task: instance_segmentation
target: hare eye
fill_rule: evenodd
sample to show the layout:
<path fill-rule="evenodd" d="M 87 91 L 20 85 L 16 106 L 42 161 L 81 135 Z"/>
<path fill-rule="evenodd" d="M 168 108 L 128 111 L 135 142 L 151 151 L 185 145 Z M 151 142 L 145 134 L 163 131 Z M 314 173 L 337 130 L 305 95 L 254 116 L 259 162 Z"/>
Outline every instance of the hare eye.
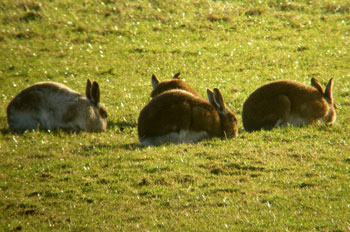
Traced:
<path fill-rule="evenodd" d="M 105 110 L 102 108 L 100 108 L 99 113 L 102 118 L 107 118 L 108 116 L 106 110 Z"/>

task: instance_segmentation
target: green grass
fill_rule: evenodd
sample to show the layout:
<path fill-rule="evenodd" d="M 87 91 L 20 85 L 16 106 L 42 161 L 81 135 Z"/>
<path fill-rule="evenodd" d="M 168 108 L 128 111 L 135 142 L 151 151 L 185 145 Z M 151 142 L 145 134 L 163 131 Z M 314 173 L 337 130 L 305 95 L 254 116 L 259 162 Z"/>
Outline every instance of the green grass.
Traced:
<path fill-rule="evenodd" d="M 111 1 L 73 1 L 5 0 L 0 2 L 0 81 L 1 87 L 0 130 L 0 231 L 278 231 L 350 231 L 350 113 L 349 109 L 350 69 L 350 4 L 346 1 L 202 1 Z M 147 102 L 151 91 L 151 76 L 154 72 L 161 80 L 170 78 L 175 72 L 181 72 L 184 79 L 204 97 L 206 88 L 220 87 L 228 106 L 238 115 L 240 132 L 239 137 L 231 140 L 212 139 L 193 145 L 168 145 L 144 148 L 139 145 L 137 138 L 137 114 Z M 101 133 L 28 132 L 23 134 L 14 134 L 9 131 L 6 119 L 6 106 L 20 90 L 38 81 L 52 80 L 64 83 L 82 93 L 87 78 L 97 80 L 101 87 L 101 97 L 110 115 L 108 131 Z M 247 133 L 242 130 L 241 116 L 242 104 L 252 91 L 266 82 L 277 79 L 292 79 L 308 84 L 313 76 L 325 84 L 331 77 L 335 79 L 334 98 L 338 106 L 336 124 L 332 126 L 322 125 Z"/>

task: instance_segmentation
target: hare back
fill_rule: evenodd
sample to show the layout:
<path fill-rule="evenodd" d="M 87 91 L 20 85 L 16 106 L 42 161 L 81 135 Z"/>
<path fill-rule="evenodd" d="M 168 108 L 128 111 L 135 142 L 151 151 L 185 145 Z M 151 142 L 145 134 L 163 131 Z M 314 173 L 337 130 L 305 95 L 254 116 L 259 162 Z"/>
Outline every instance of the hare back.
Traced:
<path fill-rule="evenodd" d="M 76 96 L 80 96 L 82 95 L 73 90 L 65 85 L 61 83 L 56 82 L 52 82 L 48 81 L 49 82 L 39 82 L 32 85 L 23 90 L 22 92 L 36 90 L 40 90 L 47 93 L 55 93 L 68 94 Z"/>
<path fill-rule="evenodd" d="M 315 88 L 311 86 L 305 85 L 301 83 L 295 81 L 287 80 L 280 80 L 282 81 L 277 81 L 271 82 L 262 86 L 254 91 L 248 98 L 246 101 L 248 101 L 262 98 L 271 98 L 280 95 L 286 95 L 291 98 L 305 98 L 303 97 L 312 98 L 321 98 L 323 97 L 321 93 Z"/>
<path fill-rule="evenodd" d="M 197 131 L 185 130 L 181 130 L 178 132 L 171 132 L 167 134 L 161 136 L 149 137 L 143 139 L 139 139 L 142 146 L 155 146 L 160 145 L 166 143 L 173 143 L 177 144 L 184 143 L 195 143 L 209 137 L 207 132 L 205 131 Z"/>
<path fill-rule="evenodd" d="M 151 92 L 151 98 L 153 98 L 157 96 L 166 91 L 176 89 L 184 90 L 194 95 L 195 96 L 199 96 L 198 92 L 193 89 L 186 84 L 183 80 L 177 79 L 173 79 L 169 80 L 166 80 L 162 82 L 160 82 L 156 88 Z"/>
<path fill-rule="evenodd" d="M 38 108 L 47 105 L 56 106 L 62 105 L 62 103 L 74 101 L 82 95 L 72 90 L 66 86 L 62 84 L 54 82 L 39 82 L 23 90 L 11 101 L 10 106 L 16 109 L 31 110 L 38 110 Z"/>
<path fill-rule="evenodd" d="M 179 90 L 170 90 L 158 96 L 142 109 L 139 116 L 138 125 L 139 139 L 150 137 L 162 136 L 172 132 L 178 132 L 182 130 L 205 131 L 210 135 L 214 134 L 217 135 L 220 128 L 220 119 L 218 114 L 214 107 L 204 100 L 194 96 L 192 94 Z"/>

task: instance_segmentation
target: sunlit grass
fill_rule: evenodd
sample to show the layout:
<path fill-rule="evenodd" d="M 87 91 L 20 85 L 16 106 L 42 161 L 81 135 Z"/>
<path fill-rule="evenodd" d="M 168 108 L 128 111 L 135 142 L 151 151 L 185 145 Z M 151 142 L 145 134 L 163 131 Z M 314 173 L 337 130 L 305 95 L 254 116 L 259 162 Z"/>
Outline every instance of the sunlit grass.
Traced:
<path fill-rule="evenodd" d="M 350 70 L 349 43 L 350 7 L 347 1 L 180 1 L 61 1 L 5 0 L 0 3 L 0 81 L 2 88 L 0 99 L 0 231 L 205 231 L 298 231 L 302 230 L 347 231 L 350 223 L 349 150 L 349 86 Z M 214 139 L 191 145 L 167 145 L 156 147 L 140 147 L 137 137 L 137 114 L 148 101 L 151 90 L 151 74 L 155 73 L 160 80 L 169 79 L 177 72 L 205 98 L 206 88 L 220 88 L 226 102 L 239 119 L 239 137 L 231 140 Z M 104 133 L 27 132 L 21 135 L 9 132 L 6 118 L 6 106 L 20 90 L 38 81 L 48 80 L 61 82 L 83 94 L 87 78 L 98 81 L 101 88 L 101 101 L 105 104 L 109 114 L 109 129 Z M 335 78 L 334 97 L 338 107 L 336 125 L 316 125 L 303 128 L 288 128 L 250 133 L 243 131 L 240 117 L 243 102 L 257 87 L 269 81 L 280 79 L 292 79 L 308 84 L 313 76 L 325 85 L 331 77 Z"/>

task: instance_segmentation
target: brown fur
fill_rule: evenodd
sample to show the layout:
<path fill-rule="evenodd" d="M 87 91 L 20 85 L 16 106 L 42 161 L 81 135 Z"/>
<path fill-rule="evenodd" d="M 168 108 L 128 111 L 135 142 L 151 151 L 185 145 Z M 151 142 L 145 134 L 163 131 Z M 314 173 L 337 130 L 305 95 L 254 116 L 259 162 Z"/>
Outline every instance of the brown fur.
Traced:
<path fill-rule="evenodd" d="M 160 82 L 154 74 L 152 76 L 152 82 L 153 90 L 151 93 L 151 98 L 153 98 L 162 93 L 169 90 L 174 89 L 181 89 L 193 94 L 193 95 L 198 96 L 199 96 L 198 92 L 193 89 L 186 84 L 183 80 L 180 79 L 180 73 L 176 73 L 173 77 L 172 79 Z"/>
<path fill-rule="evenodd" d="M 217 108 L 208 102 L 186 91 L 177 89 L 167 91 L 152 99 L 141 111 L 138 120 L 138 132 L 140 141 L 146 138 L 166 135 L 172 132 L 180 132 L 181 130 L 192 131 L 206 131 L 210 137 L 233 137 L 237 135 L 237 120 L 234 114 L 225 107 L 225 114 L 219 113 Z M 224 124 L 225 121 L 231 121 L 230 126 L 228 123 Z"/>
<path fill-rule="evenodd" d="M 298 121 L 300 125 L 308 124 L 320 121 L 324 121 L 332 124 L 336 118 L 334 105 L 332 97 L 332 91 L 333 79 L 330 80 L 325 93 L 317 80 L 314 77 L 311 82 L 312 86 L 308 86 L 297 82 L 288 80 L 276 81 L 267 84 L 259 88 L 250 95 L 246 100 L 243 105 L 242 119 L 244 127 L 246 131 L 253 131 L 263 129 L 271 129 L 277 126 L 285 126 L 293 120 Z"/>

